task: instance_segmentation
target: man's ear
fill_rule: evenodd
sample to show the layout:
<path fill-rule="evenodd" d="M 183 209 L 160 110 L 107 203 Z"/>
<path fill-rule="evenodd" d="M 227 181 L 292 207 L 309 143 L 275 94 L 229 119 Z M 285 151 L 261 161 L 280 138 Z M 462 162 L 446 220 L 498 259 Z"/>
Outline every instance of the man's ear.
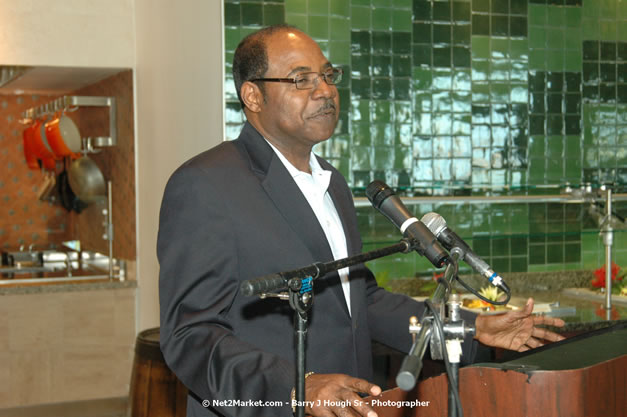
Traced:
<path fill-rule="evenodd" d="M 259 88 L 259 86 L 252 82 L 247 81 L 242 84 L 240 93 L 242 100 L 247 108 L 251 111 L 255 113 L 261 111 L 261 106 L 264 100 L 263 95 Z"/>

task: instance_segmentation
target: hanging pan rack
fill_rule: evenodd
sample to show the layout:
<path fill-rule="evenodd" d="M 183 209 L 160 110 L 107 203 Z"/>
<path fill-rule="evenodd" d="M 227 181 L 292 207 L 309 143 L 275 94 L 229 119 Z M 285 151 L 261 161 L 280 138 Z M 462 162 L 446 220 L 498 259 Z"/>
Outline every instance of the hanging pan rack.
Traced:
<path fill-rule="evenodd" d="M 22 123 L 27 124 L 44 116 L 62 111 L 74 111 L 81 107 L 109 107 L 109 136 L 102 136 L 82 138 L 83 142 L 83 153 L 95 153 L 100 152 L 93 147 L 109 147 L 117 145 L 116 112 L 116 102 L 114 97 L 92 96 L 62 96 L 48 103 L 28 109 L 22 113 Z"/>

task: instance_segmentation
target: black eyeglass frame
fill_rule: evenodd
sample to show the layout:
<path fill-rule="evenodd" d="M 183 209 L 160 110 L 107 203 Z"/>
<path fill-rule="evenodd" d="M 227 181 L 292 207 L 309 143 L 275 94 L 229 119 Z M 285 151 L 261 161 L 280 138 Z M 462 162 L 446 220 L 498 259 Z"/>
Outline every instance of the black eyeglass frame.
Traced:
<path fill-rule="evenodd" d="M 264 82 L 278 82 L 295 84 L 297 89 L 306 90 L 314 88 L 314 84 L 308 88 L 299 88 L 298 80 L 297 76 L 292 78 L 259 78 L 248 80 L 251 82 L 255 82 L 259 81 Z M 326 73 L 309 72 L 299 74 L 300 77 L 306 74 L 317 74 L 317 79 L 321 78 L 329 85 L 337 85 L 337 83 L 331 83 L 327 81 L 327 77 Z M 331 71 L 336 74 L 339 74 L 340 78 L 343 74 L 343 68 L 332 68 Z"/>

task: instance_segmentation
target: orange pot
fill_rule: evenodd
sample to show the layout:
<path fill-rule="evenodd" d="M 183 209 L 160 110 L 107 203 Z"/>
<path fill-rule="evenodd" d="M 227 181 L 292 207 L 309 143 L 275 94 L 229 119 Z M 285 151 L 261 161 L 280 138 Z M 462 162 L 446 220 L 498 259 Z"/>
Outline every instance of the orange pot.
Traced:
<path fill-rule="evenodd" d="M 74 159 L 80 157 L 81 143 L 81 139 L 79 131 L 74 122 L 67 115 L 63 114 L 53 119 L 45 124 L 45 136 L 52 151 L 57 158 L 62 158 L 68 156 Z"/>
<path fill-rule="evenodd" d="M 34 132 L 33 125 L 29 125 L 23 132 L 23 150 L 26 162 L 28 167 L 33 170 L 38 170 L 40 167 L 34 149 L 33 139 Z"/>
<path fill-rule="evenodd" d="M 42 167 L 43 165 L 44 170 L 51 171 L 53 172 L 56 171 L 56 162 L 54 158 L 45 158 L 41 160 Z"/>
<path fill-rule="evenodd" d="M 56 167 L 54 154 L 46 139 L 44 122 L 40 121 L 36 121 L 33 125 L 32 148 L 37 158 L 41 160 L 43 167 L 48 170 L 54 170 Z"/>
<path fill-rule="evenodd" d="M 54 154 L 51 147 L 49 145 L 45 133 L 45 127 L 43 122 L 38 120 L 33 125 L 33 148 L 36 155 L 38 159 L 50 158 L 54 158 Z"/>

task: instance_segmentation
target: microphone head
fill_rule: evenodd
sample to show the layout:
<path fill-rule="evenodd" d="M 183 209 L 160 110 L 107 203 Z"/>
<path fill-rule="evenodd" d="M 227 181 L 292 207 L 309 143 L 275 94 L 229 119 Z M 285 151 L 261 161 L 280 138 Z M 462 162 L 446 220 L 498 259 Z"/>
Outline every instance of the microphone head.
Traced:
<path fill-rule="evenodd" d="M 430 231 L 437 237 L 447 226 L 446 222 L 442 216 L 434 212 L 428 212 L 421 218 L 421 222 L 425 224 Z"/>
<path fill-rule="evenodd" d="M 367 186 L 366 191 L 366 195 L 371 203 L 375 208 L 379 209 L 384 200 L 390 196 L 395 194 L 389 186 L 383 182 L 379 180 L 374 180 Z"/>

